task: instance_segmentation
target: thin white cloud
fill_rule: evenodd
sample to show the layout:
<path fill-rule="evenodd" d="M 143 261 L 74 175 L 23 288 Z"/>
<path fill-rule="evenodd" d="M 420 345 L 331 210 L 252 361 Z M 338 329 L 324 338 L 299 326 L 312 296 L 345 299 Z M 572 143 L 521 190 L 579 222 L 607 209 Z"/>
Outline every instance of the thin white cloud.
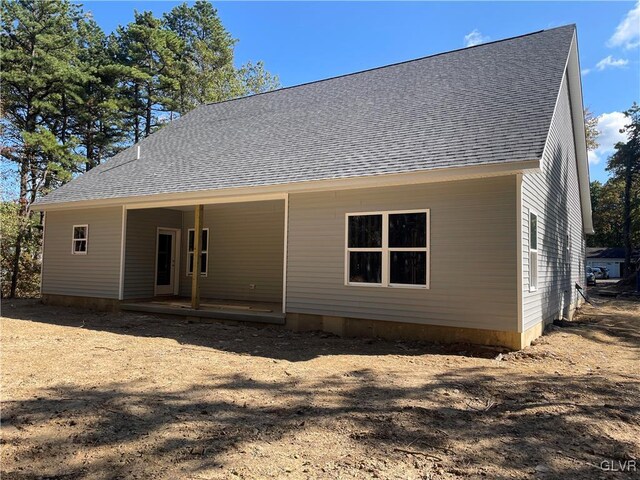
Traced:
<path fill-rule="evenodd" d="M 464 36 L 464 43 L 465 47 L 469 47 L 484 43 L 490 40 L 489 36 L 482 35 L 480 31 L 476 29 Z"/>
<path fill-rule="evenodd" d="M 599 133 L 597 140 L 599 147 L 595 150 L 589 152 L 589 164 L 596 165 L 602 161 L 606 161 L 610 155 L 614 153 L 614 147 L 616 143 L 627 140 L 625 134 L 619 132 L 628 121 L 627 117 L 621 112 L 615 111 L 609 113 L 605 113 L 598 116 L 598 129 Z"/>
<path fill-rule="evenodd" d="M 588 75 L 591 71 L 592 70 L 588 68 L 584 68 L 581 70 L 581 74 L 584 75 Z"/>
<path fill-rule="evenodd" d="M 600 60 L 596 65 L 596 70 L 602 71 L 608 68 L 618 68 L 626 66 L 629 63 L 627 59 L 616 59 L 610 55 Z"/>
<path fill-rule="evenodd" d="M 606 46 L 613 47 L 623 47 L 626 49 L 631 49 L 640 46 L 640 0 L 638 0 L 634 8 L 627 13 L 625 17 L 617 27 L 614 33 L 608 41 Z"/>

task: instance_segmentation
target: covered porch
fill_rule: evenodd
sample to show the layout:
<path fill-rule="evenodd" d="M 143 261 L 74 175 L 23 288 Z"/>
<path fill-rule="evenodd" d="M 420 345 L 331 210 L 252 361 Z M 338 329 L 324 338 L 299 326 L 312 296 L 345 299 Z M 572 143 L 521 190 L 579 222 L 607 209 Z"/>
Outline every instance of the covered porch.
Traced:
<path fill-rule="evenodd" d="M 124 310 L 270 324 L 285 324 L 285 300 L 287 200 L 286 196 L 256 200 L 230 201 L 191 205 L 127 206 L 124 211 L 120 298 L 120 308 Z"/>
<path fill-rule="evenodd" d="M 201 299 L 199 308 L 193 309 L 191 298 L 181 297 L 157 297 L 152 299 L 125 303 L 121 304 L 121 310 L 194 317 L 226 320 L 281 325 L 285 324 L 285 316 L 282 311 L 282 303 L 257 302 L 209 299 Z"/>

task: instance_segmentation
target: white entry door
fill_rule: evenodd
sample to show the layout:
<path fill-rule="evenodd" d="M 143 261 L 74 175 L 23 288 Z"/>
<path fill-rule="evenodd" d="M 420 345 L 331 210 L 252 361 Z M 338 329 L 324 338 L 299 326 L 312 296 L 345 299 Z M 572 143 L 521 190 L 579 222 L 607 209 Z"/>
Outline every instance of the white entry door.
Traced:
<path fill-rule="evenodd" d="M 177 232 L 173 230 L 158 229 L 157 240 L 155 295 L 170 295 L 174 294 L 174 289 L 176 278 L 176 248 Z"/>

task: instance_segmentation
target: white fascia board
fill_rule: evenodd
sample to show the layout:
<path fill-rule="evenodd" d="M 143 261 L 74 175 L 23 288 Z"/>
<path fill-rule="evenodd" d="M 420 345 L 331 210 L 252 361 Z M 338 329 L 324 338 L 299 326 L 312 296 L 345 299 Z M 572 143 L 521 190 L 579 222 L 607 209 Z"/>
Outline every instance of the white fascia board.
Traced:
<path fill-rule="evenodd" d="M 201 204 L 230 203 L 284 199 L 287 194 L 313 192 L 421 184 L 509 175 L 538 172 L 540 168 L 540 158 L 525 161 L 493 163 L 473 166 L 443 168 L 396 174 L 374 175 L 370 176 L 299 182 L 285 184 L 173 193 L 141 196 L 67 202 L 34 204 L 32 210 L 43 211 L 90 208 L 126 205 L 127 209 L 174 207 Z"/>

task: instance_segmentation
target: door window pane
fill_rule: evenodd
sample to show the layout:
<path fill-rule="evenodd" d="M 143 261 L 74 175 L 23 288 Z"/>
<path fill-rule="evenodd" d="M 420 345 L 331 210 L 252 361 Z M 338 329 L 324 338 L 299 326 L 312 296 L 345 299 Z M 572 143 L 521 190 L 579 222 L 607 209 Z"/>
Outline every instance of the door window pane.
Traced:
<path fill-rule="evenodd" d="M 402 213 L 398 214 L 389 214 L 389 247 L 393 248 L 426 247 L 426 213 Z"/>
<path fill-rule="evenodd" d="M 349 282 L 370 283 L 381 283 L 382 279 L 382 252 L 349 252 Z"/>
<path fill-rule="evenodd" d="M 158 237 L 158 247 L 157 270 L 157 274 L 156 285 L 170 285 L 171 281 L 171 267 L 172 245 L 172 235 L 160 234 Z"/>
<path fill-rule="evenodd" d="M 422 285 L 426 285 L 426 252 L 420 251 L 413 252 L 397 251 L 390 252 L 390 283 L 395 284 Z"/>
<path fill-rule="evenodd" d="M 382 215 L 360 215 L 348 217 L 348 230 L 349 234 L 348 245 L 351 248 L 378 248 L 382 247 Z"/>

